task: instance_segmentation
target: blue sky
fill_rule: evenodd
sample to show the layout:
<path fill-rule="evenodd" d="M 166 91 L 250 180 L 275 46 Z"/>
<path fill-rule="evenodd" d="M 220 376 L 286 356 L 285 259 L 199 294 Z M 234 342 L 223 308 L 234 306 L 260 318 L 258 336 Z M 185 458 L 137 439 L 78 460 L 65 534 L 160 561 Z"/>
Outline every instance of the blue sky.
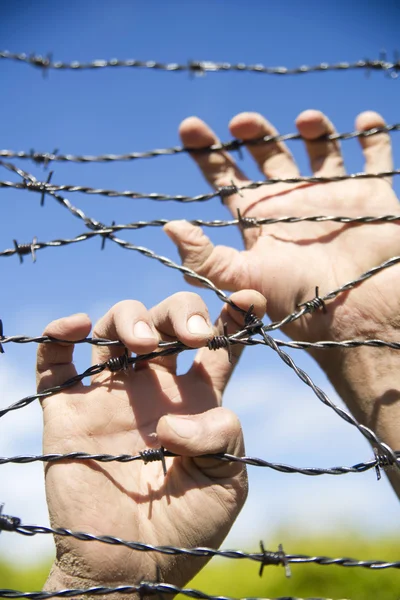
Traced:
<path fill-rule="evenodd" d="M 379 73 L 347 72 L 278 77 L 247 73 L 210 73 L 202 77 L 135 69 L 108 69 L 80 72 L 50 72 L 46 78 L 33 67 L 1 60 L 0 148 L 82 154 L 119 153 L 178 145 L 177 127 L 182 119 L 193 114 L 205 119 L 224 140 L 229 138 L 227 123 L 238 111 L 261 111 L 283 133 L 294 131 L 294 119 L 305 108 L 324 110 L 340 131 L 351 131 L 357 114 L 369 108 L 382 113 L 389 124 L 399 121 L 399 82 Z M 56 3 L 16 0 L 11 4 L 0 3 L 0 38 L 3 48 L 15 52 L 52 53 L 55 60 L 78 61 L 117 57 L 185 63 L 189 60 L 226 61 L 288 66 L 376 58 L 384 47 L 390 60 L 398 43 L 399 4 L 394 1 L 372 2 L 222 1 L 60 1 Z M 98 239 L 68 247 L 38 251 L 35 265 L 27 256 L 20 267 L 18 257 L 0 259 L 2 282 L 0 313 L 6 334 L 38 335 L 50 320 L 79 311 L 87 312 L 94 321 L 118 300 L 135 297 L 150 306 L 174 292 L 190 288 L 179 274 L 133 252 L 126 252 L 109 242 L 102 253 Z M 322 404 L 265 349 L 249 348 L 226 393 L 225 404 L 237 411 L 243 422 L 248 453 L 277 461 L 306 466 L 352 464 L 371 457 L 371 449 L 358 433 Z M 376 482 L 374 473 L 336 478 L 308 479 L 252 469 L 250 500 L 228 539 L 232 545 L 249 543 L 262 527 L 266 536 L 288 524 L 303 531 L 309 528 L 334 530 L 343 525 L 375 535 L 394 530 L 393 522 L 398 522 L 398 504 L 386 481 Z M 89 165 L 55 163 L 53 182 L 117 189 L 192 195 L 210 191 L 188 156 L 184 155 L 124 163 Z M 74 236 L 84 231 L 84 225 L 48 197 L 42 208 L 38 194 L 2 189 L 0 250 L 37 238 L 41 241 Z M 65 194 L 76 206 L 105 223 L 158 218 L 223 218 L 228 215 L 218 199 L 188 206 L 177 203 Z M 0 500 L 7 501 L 7 509 L 27 521 L 42 524 L 47 520 L 40 467 L 7 467 L 0 472 Z M 34 390 L 35 346 L 7 346 L 0 363 L 3 394 L 0 405 L 5 405 Z M 0 455 L 40 452 L 41 411 L 37 404 L 0 422 Z M 178 261 L 177 252 L 161 229 L 146 229 L 119 235 Z M 13 551 L 29 560 L 39 552 L 51 552 L 51 541 L 18 539 L 0 536 L 0 555 Z M 342 143 L 348 171 L 362 171 L 362 157 L 356 139 Z M 295 350 L 293 356 L 325 390 L 331 391 L 324 377 L 309 357 Z M 231 228 L 211 231 L 212 240 L 241 247 L 240 236 Z M 310 174 L 301 142 L 291 142 L 291 148 L 305 175 Z M 215 317 L 220 309 L 220 301 L 209 291 L 200 291 Z M 48 176 L 41 167 L 26 161 L 18 164 L 39 178 Z M 79 368 L 88 366 L 89 350 L 81 347 L 77 353 Z M 251 161 L 245 155 L 242 166 L 249 175 L 260 178 Z M 399 160 L 399 138 L 393 135 L 395 162 Z M 7 171 L 1 170 L 1 180 L 13 178 Z M 189 364 L 190 356 L 182 358 L 182 369 Z"/>

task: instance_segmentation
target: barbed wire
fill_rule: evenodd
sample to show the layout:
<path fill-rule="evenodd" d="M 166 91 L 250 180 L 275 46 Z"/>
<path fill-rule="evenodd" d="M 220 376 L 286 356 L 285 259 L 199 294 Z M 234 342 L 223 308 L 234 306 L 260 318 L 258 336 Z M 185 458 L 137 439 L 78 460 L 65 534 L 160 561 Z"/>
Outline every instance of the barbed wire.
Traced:
<path fill-rule="evenodd" d="M 57 185 L 48 182 L 32 181 L 15 182 L 7 181 L 0 181 L 0 188 L 10 189 L 27 190 L 41 194 L 46 193 L 65 191 L 72 193 L 78 192 L 90 195 L 97 195 L 115 198 L 118 197 L 136 199 L 148 199 L 156 201 L 173 201 L 187 203 L 208 201 L 220 196 L 222 201 L 228 197 L 246 190 L 252 190 L 267 186 L 278 184 L 294 185 L 299 184 L 318 184 L 342 182 L 347 180 L 370 179 L 381 179 L 400 175 L 400 169 L 373 173 L 367 173 L 363 172 L 325 177 L 319 176 L 284 178 L 272 178 L 260 181 L 254 181 L 238 186 L 234 184 L 218 187 L 216 191 L 194 196 L 180 195 L 173 195 L 150 192 L 141 192 L 129 190 L 112 190 L 101 188 L 95 188 L 88 186 L 67 184 Z"/>
<path fill-rule="evenodd" d="M 80 210 L 70 204 L 69 210 L 79 211 L 79 217 L 91 228 L 96 227 L 96 230 L 82 233 L 73 238 L 63 238 L 44 242 L 38 241 L 36 236 L 31 244 L 18 244 L 14 239 L 14 248 L 0 251 L 0 256 L 10 256 L 17 254 L 20 258 L 24 254 L 30 254 L 34 255 L 36 250 L 52 247 L 60 247 L 84 241 L 99 236 L 103 237 L 102 248 L 104 247 L 104 238 L 115 232 L 126 230 L 135 230 L 147 227 L 162 227 L 175 220 L 163 219 L 158 219 L 150 221 L 140 221 L 124 224 L 105 225 L 88 217 Z M 245 229 L 276 224 L 294 224 L 302 222 L 332 222 L 352 225 L 400 222 L 400 215 L 362 216 L 353 217 L 345 216 L 330 216 L 319 215 L 315 216 L 283 217 L 269 218 L 241 217 L 237 219 L 225 220 L 208 220 L 198 219 L 186 220 L 186 222 L 196 226 L 216 228 L 231 226 L 238 226 Z"/>
<path fill-rule="evenodd" d="M 365 346 L 380 348 L 384 347 L 396 350 L 400 350 L 400 342 L 396 342 L 377 339 L 355 339 L 335 341 L 331 340 L 323 340 L 315 342 L 301 341 L 285 341 L 274 338 L 275 343 L 281 347 L 286 347 L 294 349 L 314 349 L 356 348 Z M 90 345 L 101 346 L 118 346 L 123 347 L 124 345 L 121 341 L 104 338 L 93 338 L 89 337 L 76 340 L 66 340 L 46 335 L 34 336 L 18 335 L 6 336 L 0 333 L 0 345 L 10 343 L 24 344 L 31 343 L 56 343 L 69 344 L 73 345 L 86 343 Z M 257 345 L 266 345 L 265 341 L 261 339 L 255 339 L 251 336 L 238 339 L 232 339 L 228 336 L 226 336 L 229 343 L 246 345 L 250 346 Z M 158 346 L 160 349 L 167 348 L 172 348 L 180 345 L 182 343 L 177 341 L 167 342 L 161 341 Z M 0 331 L 2 331 L 2 323 L 0 319 Z M 193 349 L 187 347 L 188 351 Z"/>
<path fill-rule="evenodd" d="M 252 314 L 252 306 L 245 315 L 245 328 L 230 336 L 216 336 L 206 344 L 211 351 L 223 347 L 229 348 L 231 342 L 226 339 L 239 339 L 249 333 L 254 334 L 259 333 L 264 340 L 266 345 L 275 351 L 284 363 L 288 365 L 305 384 L 310 387 L 320 401 L 334 410 L 343 420 L 357 428 L 366 439 L 378 448 L 379 453 L 386 458 L 390 465 L 394 465 L 400 469 L 400 459 L 392 448 L 381 440 L 371 429 L 361 424 L 349 413 L 335 404 L 322 389 L 317 386 L 305 371 L 299 368 L 288 354 L 284 352 L 266 332 L 266 327 L 263 322 Z M 160 351 L 153 352 L 130 358 L 126 353 L 120 357 L 112 358 L 105 362 L 93 365 L 80 374 L 76 375 L 59 385 L 48 388 L 42 391 L 24 398 L 5 408 L 0 410 L 0 418 L 10 412 L 23 408 L 36 400 L 57 394 L 81 381 L 86 377 L 100 374 L 107 369 L 112 373 L 122 370 L 126 371 L 130 365 L 143 360 L 150 360 L 157 357 L 176 354 L 188 348 L 179 341 L 173 346 Z"/>
<path fill-rule="evenodd" d="M 46 70 L 50 69 L 59 70 L 74 70 L 72 71 L 117 67 L 140 68 L 171 72 L 187 72 L 195 74 L 203 74 L 211 72 L 224 72 L 231 71 L 256 73 L 274 75 L 290 75 L 305 74 L 315 72 L 343 71 L 352 70 L 381 71 L 396 74 L 400 69 L 400 61 L 386 61 L 386 53 L 381 54 L 382 58 L 370 60 L 366 59 L 350 62 L 327 63 L 323 62 L 313 66 L 303 65 L 293 68 L 282 66 L 266 66 L 262 64 L 253 64 L 189 60 L 185 63 L 178 63 L 174 62 L 168 63 L 151 60 L 123 59 L 112 58 L 107 60 L 99 59 L 84 63 L 79 61 L 66 62 L 60 61 L 53 61 L 51 53 L 46 56 L 22 53 L 13 53 L 4 49 L 0 54 L 0 59 L 7 59 L 25 63 Z"/>
<path fill-rule="evenodd" d="M 343 420 L 357 428 L 360 432 L 367 440 L 378 448 L 382 455 L 387 457 L 391 464 L 395 465 L 400 470 L 400 457 L 397 457 L 395 451 L 389 446 L 378 438 L 374 431 L 364 425 L 359 423 L 351 414 L 332 402 L 324 391 L 315 384 L 307 373 L 296 365 L 293 359 L 277 345 L 273 339 L 266 332 L 262 327 L 260 332 L 267 345 L 276 352 L 283 362 L 291 368 L 303 383 L 310 387 L 316 396 L 321 402 L 334 410 Z"/>
<path fill-rule="evenodd" d="M 0 150 L 0 157 L 11 159 L 29 159 L 37 164 L 41 164 L 46 167 L 52 162 L 74 162 L 83 164 L 99 162 L 103 163 L 119 161 L 128 161 L 165 156 L 175 156 L 183 153 L 202 154 L 224 151 L 240 151 L 242 147 L 297 140 L 305 140 L 309 143 L 318 143 L 322 141 L 343 141 L 358 138 L 364 138 L 373 136 L 383 133 L 395 132 L 400 130 L 400 123 L 396 123 L 362 130 L 356 130 L 349 132 L 327 134 L 311 140 L 305 138 L 299 133 L 292 133 L 272 135 L 268 135 L 248 140 L 234 139 L 226 142 L 222 142 L 199 148 L 192 148 L 184 146 L 176 146 L 140 152 L 132 152 L 120 154 L 83 155 L 59 154 L 57 149 L 52 152 L 18 151 L 4 149 Z"/>
<path fill-rule="evenodd" d="M 309 476 L 332 475 L 336 476 L 354 473 L 363 473 L 375 468 L 379 480 L 381 476 L 380 469 L 385 469 L 391 466 L 387 457 L 376 453 L 374 459 L 358 463 L 352 466 L 338 466 L 326 468 L 314 467 L 296 467 L 285 464 L 271 462 L 260 458 L 250 457 L 241 457 L 225 453 L 209 454 L 193 457 L 198 458 L 218 460 L 226 462 L 234 462 L 256 467 L 267 468 L 286 474 L 299 474 Z M 22 455 L 10 457 L 0 457 L 0 465 L 7 464 L 28 464 L 36 462 L 49 463 L 54 463 L 67 460 L 78 461 L 92 461 L 108 463 L 112 462 L 127 463 L 142 461 L 146 464 L 155 460 L 160 460 L 164 457 L 179 457 L 179 455 L 162 448 L 160 449 L 148 449 L 135 455 L 125 454 L 114 455 L 108 454 L 93 454 L 77 451 L 64 454 L 57 453 L 38 455 Z M 396 456 L 400 458 L 400 451 L 395 451 Z"/>
<path fill-rule="evenodd" d="M 57 192 L 67 191 L 116 197 L 186 202 L 205 201 L 218 197 L 222 200 L 236 193 L 274 184 L 319 184 L 356 179 L 388 178 L 400 174 L 400 169 L 376 173 L 358 173 L 329 177 L 302 177 L 251 182 L 242 186 L 226 185 L 209 194 L 190 196 L 110 190 L 85 186 L 51 184 L 52 172 L 44 183 L 13 165 L 1 164 L 22 178 L 22 182 L 0 181 L 0 188 L 23 189 L 40 193 L 42 206 L 48 193 L 91 230 L 72 239 L 61 239 L 39 243 L 35 237 L 31 244 L 20 244 L 14 239 L 14 248 L 0 252 L 0 256 L 18 255 L 20 261 L 30 253 L 34 261 L 36 250 L 76 243 L 101 235 L 103 249 L 107 238 L 125 249 L 133 250 L 194 278 L 216 293 L 218 297 L 240 311 L 244 317 L 244 327 L 231 335 L 214 336 L 206 345 L 212 351 L 223 347 L 229 351 L 232 344 L 268 346 L 310 388 L 320 401 L 331 408 L 344 420 L 358 429 L 374 446 L 375 458 L 349 467 L 315 468 L 298 468 L 257 458 L 226 454 L 206 455 L 202 457 L 273 469 L 285 473 L 297 473 L 310 476 L 358 473 L 374 469 L 379 480 L 381 468 L 400 467 L 400 453 L 381 441 L 371 429 L 359 423 L 352 415 L 336 405 L 327 396 L 281 347 L 285 346 L 297 349 L 351 348 L 364 346 L 400 349 L 400 342 L 387 342 L 379 339 L 308 342 L 284 342 L 270 337 L 267 332 L 284 326 L 320 308 L 326 310 L 325 303 L 383 270 L 400 263 L 400 256 L 393 257 L 323 296 L 316 290 L 315 297 L 298 305 L 296 310 L 280 321 L 266 325 L 249 310 L 243 311 L 208 279 L 146 248 L 132 244 L 113 235 L 116 231 L 153 226 L 162 226 L 169 222 L 163 219 L 108 226 L 90 217 Z M 247 553 L 236 550 L 216 550 L 209 548 L 181 548 L 173 546 L 154 546 L 139 542 L 130 542 L 119 538 L 72 531 L 68 529 L 23 525 L 19 518 L 2 515 L 0 507 L 0 531 L 10 531 L 24 535 L 49 534 L 72 537 L 84 541 L 99 541 L 108 544 L 125 546 L 133 550 L 206 557 L 248 558 L 261 563 L 260 575 L 265 565 L 281 565 L 288 569 L 288 564 L 309 563 L 376 569 L 400 568 L 400 561 L 362 561 L 350 558 L 332 558 L 324 556 L 288 555 L 280 548 L 278 552 L 267 551 L 261 542 L 261 553 Z M 293 69 L 255 65 L 190 61 L 185 64 L 130 60 L 97 60 L 89 63 L 52 61 L 51 56 L 15 54 L 3 50 L 0 58 L 19 61 L 41 68 L 45 74 L 49 69 L 78 70 L 108 67 L 135 67 L 169 71 L 186 71 L 197 74 L 215 71 L 243 71 L 282 75 L 339 70 L 359 69 L 383 71 L 395 78 L 400 70 L 400 61 L 390 62 L 384 60 L 302 66 Z M 47 167 L 51 161 L 90 162 L 106 162 L 144 158 L 192 152 L 240 151 L 243 146 L 302 139 L 300 134 L 284 134 L 247 141 L 233 140 L 194 150 L 182 146 L 139 152 L 93 156 L 59 155 L 56 150 L 51 153 L 0 151 L 0 157 L 30 159 Z M 139 593 L 139 596 L 181 593 L 189 597 L 214 600 L 230 600 L 224 596 L 212 596 L 200 591 L 159 582 L 140 581 L 136 584 L 113 587 L 98 586 L 86 589 L 68 589 L 51 592 L 24 592 L 0 589 L 0 596 L 6 598 L 29 598 L 39 600 L 55 597 L 73 597 L 79 595 L 101 595 L 115 593 Z M 138 361 L 175 354 L 190 349 L 180 342 L 169 342 L 153 352 L 133 357 L 126 354 L 92 366 L 61 384 L 27 397 L 0 411 L 0 416 L 28 405 L 35 400 L 56 394 L 89 377 L 107 370 L 111 373 L 127 370 Z M 0 457 L 0 464 L 42 462 L 50 463 L 65 460 L 111 462 L 131 462 L 141 460 L 145 463 L 160 460 L 166 474 L 165 457 L 178 456 L 164 449 L 147 449 L 136 455 L 91 454 L 77 451 L 66 454 L 23 455 L 11 457 Z M 283 217 L 263 219 L 241 217 L 238 212 L 238 219 L 219 221 L 192 220 L 193 225 L 213 227 L 236 225 L 243 228 L 279 223 L 318 222 L 328 221 L 349 224 L 384 223 L 400 221 L 400 216 L 393 215 L 350 217 L 336 216 Z M 349 139 L 400 130 L 400 123 L 368 130 L 334 134 L 323 137 L 330 140 Z M 61 340 L 47 336 L 4 336 L 0 320 L 0 353 L 5 343 L 57 343 Z M 86 343 L 100 345 L 121 345 L 118 340 L 86 338 L 73 343 Z"/>
<path fill-rule="evenodd" d="M 31 254 L 34 263 L 36 260 L 36 250 L 42 250 L 46 248 L 59 248 L 86 241 L 96 237 L 102 237 L 101 249 L 103 250 L 106 238 L 114 239 L 109 235 L 116 231 L 141 229 L 145 227 L 161 227 L 174 220 L 160 219 L 152 221 L 139 221 L 122 225 L 103 225 L 85 215 L 85 222 L 93 228 L 93 223 L 97 223 L 96 230 L 87 231 L 72 238 L 62 238 L 45 242 L 40 242 L 35 235 L 31 243 L 20 244 L 14 239 L 14 248 L 10 248 L 0 251 L 0 257 L 7 257 L 17 255 L 22 264 L 22 257 Z M 400 215 L 383 215 L 375 217 L 371 216 L 361 217 L 339 217 L 328 216 L 294 217 L 263 218 L 243 217 L 226 221 L 204 221 L 200 219 L 193 219 L 185 222 L 198 226 L 213 227 L 226 227 L 234 224 L 246 229 L 279 223 L 285 223 L 292 224 L 302 222 L 324 223 L 329 222 L 342 223 L 350 225 L 389 223 L 400 222 Z M 135 245 L 131 244 L 129 249 L 134 249 Z"/>
<path fill-rule="evenodd" d="M 142 582 L 135 585 L 128 585 L 113 587 L 98 586 L 84 589 L 69 589 L 51 592 L 24 592 L 5 589 L 0 589 L 0 596 L 3 598 L 24 598 L 32 600 L 45 600 L 56 597 L 71 597 L 83 595 L 106 595 L 116 593 L 126 594 L 137 593 L 142 597 L 146 595 L 153 595 L 170 594 L 175 595 L 180 593 L 185 596 L 202 600 L 240 600 L 226 596 L 218 596 L 212 595 L 190 588 L 181 588 L 173 584 L 163 583 Z M 306 599 L 290 596 L 286 596 L 269 600 L 332 600 L 328 599 L 314 597 Z M 265 597 L 261 598 L 252 597 L 254 598 L 245 598 L 241 600 L 267 600 Z"/>
<path fill-rule="evenodd" d="M 7 515 L 0 515 L 0 530 L 17 533 L 29 537 L 42 534 L 50 534 L 63 537 L 71 537 L 78 540 L 88 542 L 100 542 L 109 545 L 123 546 L 135 551 L 148 553 L 153 552 L 161 554 L 177 556 L 181 555 L 202 558 L 222 557 L 228 559 L 241 560 L 245 559 L 261 563 L 261 567 L 270 566 L 282 566 L 286 568 L 293 564 L 316 564 L 322 566 L 338 566 L 350 568 L 362 568 L 375 570 L 400 569 L 400 561 L 362 560 L 346 557 L 335 558 L 324 556 L 313 556 L 302 554 L 287 554 L 280 543 L 278 551 L 265 550 L 264 543 L 260 542 L 260 552 L 250 552 L 228 549 L 215 549 L 207 547 L 197 547 L 189 548 L 170 545 L 156 545 L 135 541 L 130 541 L 111 535 L 98 535 L 89 533 L 73 531 L 68 528 L 60 527 L 56 528 L 22 524 L 20 518 Z M 286 573 L 290 577 L 290 571 Z"/>

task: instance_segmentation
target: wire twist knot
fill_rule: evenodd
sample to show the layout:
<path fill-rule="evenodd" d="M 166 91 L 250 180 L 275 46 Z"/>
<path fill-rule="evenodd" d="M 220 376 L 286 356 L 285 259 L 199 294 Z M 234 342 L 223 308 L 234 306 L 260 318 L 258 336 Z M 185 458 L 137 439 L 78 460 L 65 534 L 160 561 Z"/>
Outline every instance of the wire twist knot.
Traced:
<path fill-rule="evenodd" d="M 124 354 L 118 357 L 113 357 L 109 359 L 106 363 L 106 365 L 109 371 L 113 372 L 117 372 L 121 370 L 126 371 L 130 365 L 129 360 L 127 349 Z"/>
<path fill-rule="evenodd" d="M 311 312 L 311 313 L 320 308 L 322 308 L 324 313 L 328 312 L 327 311 L 325 302 L 319 295 L 319 288 L 320 287 L 316 286 L 315 291 L 315 298 L 300 304 L 297 304 L 297 308 L 301 308 L 304 307 L 308 310 L 306 311 Z"/>
<path fill-rule="evenodd" d="M 375 468 L 377 478 L 378 482 L 381 478 L 381 469 L 386 470 L 386 469 L 394 464 L 392 457 L 386 454 L 380 454 L 378 448 L 374 448 L 374 452 L 376 461 Z"/>
<path fill-rule="evenodd" d="M 20 244 L 14 239 L 13 239 L 15 250 L 19 257 L 20 263 L 21 265 L 23 262 L 23 256 L 26 255 L 31 254 L 33 262 L 36 262 L 36 251 L 35 253 L 37 243 L 37 239 L 38 238 L 34 237 L 32 243 Z"/>
<path fill-rule="evenodd" d="M 232 365 L 232 360 L 231 341 L 228 335 L 227 327 L 227 323 L 224 323 L 223 330 L 223 335 L 215 336 L 207 341 L 207 347 L 211 350 L 217 350 L 223 348 L 227 350 L 228 354 L 228 360 Z"/>
<path fill-rule="evenodd" d="M 258 333 L 263 326 L 263 321 L 259 318 L 253 313 L 254 305 L 251 305 L 244 315 L 244 321 L 246 330 L 252 335 Z"/>
<path fill-rule="evenodd" d="M 253 217 L 243 217 L 240 211 L 240 209 L 237 209 L 238 221 L 239 228 L 243 230 L 256 227 L 260 227 L 257 219 Z"/>
<path fill-rule="evenodd" d="M 291 572 L 289 563 L 286 555 L 283 549 L 282 543 L 278 547 L 278 552 L 274 552 L 265 550 L 264 544 L 260 540 L 260 547 L 262 556 L 260 568 L 259 573 L 260 578 L 263 574 L 264 567 L 268 565 L 282 565 L 285 569 L 285 573 L 287 578 L 291 577 Z"/>
<path fill-rule="evenodd" d="M 21 519 L 17 517 L 13 517 L 2 513 L 4 505 L 3 503 L 1 506 L 0 504 L 0 534 L 2 530 L 3 531 L 14 531 L 19 527 L 21 523 Z"/>
<path fill-rule="evenodd" d="M 164 476 L 168 475 L 167 474 L 165 459 L 164 447 L 159 447 L 161 448 L 146 449 L 140 452 L 139 453 L 145 465 L 146 463 L 152 462 L 161 461 L 163 469 Z"/>

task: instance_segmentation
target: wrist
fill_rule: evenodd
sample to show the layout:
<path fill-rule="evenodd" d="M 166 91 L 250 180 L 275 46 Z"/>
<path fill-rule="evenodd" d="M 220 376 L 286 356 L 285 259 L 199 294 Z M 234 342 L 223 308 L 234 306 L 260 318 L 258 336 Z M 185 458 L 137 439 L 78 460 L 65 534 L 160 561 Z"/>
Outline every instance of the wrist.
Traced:
<path fill-rule="evenodd" d="M 65 572 L 55 560 L 51 569 L 50 573 L 44 586 L 43 591 L 53 592 L 62 590 L 73 589 L 84 590 L 95 587 L 107 587 L 112 588 L 124 584 L 102 581 L 98 581 L 76 574 L 70 574 Z M 96 594 L 96 598 L 107 598 L 107 600 L 146 600 L 146 596 L 141 595 L 140 592 L 136 594 L 128 593 L 127 594 L 116 592 L 104 596 Z M 127 585 L 134 585 L 138 584 L 132 580 L 129 582 L 123 582 Z M 89 596 L 76 596 L 76 598 L 86 598 Z"/>

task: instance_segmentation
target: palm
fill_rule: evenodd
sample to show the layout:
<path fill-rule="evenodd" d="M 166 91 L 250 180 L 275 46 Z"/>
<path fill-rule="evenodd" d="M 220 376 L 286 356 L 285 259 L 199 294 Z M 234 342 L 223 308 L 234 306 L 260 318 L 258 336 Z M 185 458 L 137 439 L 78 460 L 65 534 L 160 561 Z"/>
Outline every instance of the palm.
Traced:
<path fill-rule="evenodd" d="M 297 224 L 284 224 L 266 225 L 257 230 L 250 230 L 246 235 L 245 270 L 249 275 L 249 281 L 244 285 L 260 290 L 269 300 L 269 314 L 273 320 L 279 320 L 295 310 L 297 304 L 314 298 L 316 285 L 323 295 L 358 277 L 367 270 L 382 263 L 399 252 L 398 224 L 343 225 L 330 222 L 320 223 L 301 222 Z M 288 189 L 284 193 L 264 199 L 246 214 L 261 217 L 336 215 L 353 216 L 395 214 L 398 207 L 398 200 L 386 181 L 348 181 L 337 183 Z M 353 311 L 356 306 L 369 304 L 372 314 L 382 314 L 392 309 L 372 279 L 346 301 L 346 310 Z M 326 318 L 319 322 L 315 319 L 310 323 L 304 319 L 294 322 L 287 332 L 293 337 L 319 338 L 326 323 Z M 398 279 L 392 270 L 380 274 L 379 288 L 390 289 Z M 363 301 L 367 294 L 370 298 L 368 303 Z M 336 305 L 341 304 L 341 297 Z"/>
<path fill-rule="evenodd" d="M 53 522 L 77 530 L 141 541 L 156 545 L 169 544 L 181 546 L 193 545 L 183 529 L 177 526 L 184 515 L 188 522 L 197 522 L 196 544 L 212 543 L 217 546 L 226 535 L 231 517 L 213 492 L 216 482 L 208 478 L 190 458 L 167 459 L 168 477 L 164 477 L 161 464 L 157 462 L 145 465 L 142 461 L 133 463 L 67 463 L 63 469 L 49 467 L 47 475 L 47 486 L 59 494 L 49 496 L 49 507 Z M 45 420 L 52 419 L 53 436 L 46 439 L 45 452 L 68 452 L 80 449 L 88 453 L 129 454 L 135 455 L 147 447 L 156 445 L 154 435 L 159 419 L 165 414 L 175 412 L 195 414 L 218 406 L 219 399 L 211 386 L 191 373 L 178 377 L 164 371 L 146 370 L 121 377 L 120 383 L 98 387 L 94 384 L 83 394 L 61 395 L 47 403 L 45 410 Z M 144 553 L 138 556 L 123 547 L 110 549 L 106 546 L 97 547 L 92 543 L 83 544 L 67 538 L 57 538 L 60 553 L 74 549 L 78 559 L 97 581 L 102 579 L 102 572 L 114 574 L 112 580 L 126 583 L 144 576 L 151 579 L 156 576 L 154 554 Z M 168 572 L 170 559 L 157 554 L 157 561 L 166 580 L 177 580 L 178 574 Z M 214 539 L 210 540 L 210 514 L 221 524 Z M 68 404 L 68 412 L 55 412 L 66 400 Z M 60 496 L 72 499 L 66 508 L 60 500 Z"/>
<path fill-rule="evenodd" d="M 129 352 L 143 355 L 156 349 L 161 340 L 179 340 L 189 347 L 198 349 L 194 362 L 186 375 L 176 376 L 177 356 L 171 355 L 137 362 L 134 369 L 110 373 L 108 368 L 96 376 L 86 388 L 82 382 L 62 393 L 43 400 L 44 420 L 44 452 L 49 453 L 85 452 L 92 454 L 121 454 L 138 455 L 145 449 L 163 446 L 178 456 L 166 458 L 167 473 L 165 477 L 161 462 L 134 462 L 66 461 L 46 464 L 46 490 L 52 526 L 101 535 L 109 535 L 154 545 L 198 546 L 203 545 L 218 547 L 225 537 L 241 508 L 247 495 L 246 470 L 240 463 L 228 463 L 200 456 L 218 453 L 244 454 L 243 438 L 238 418 L 230 411 L 221 407 L 221 396 L 242 350 L 239 346 L 232 347 L 232 364 L 227 359 L 226 351 L 211 353 L 204 345 L 215 333 L 222 333 L 222 323 L 226 323 L 229 331 L 236 331 L 241 315 L 226 304 L 213 329 L 204 301 L 196 294 L 180 293 L 165 300 L 149 311 L 139 302 L 130 299 L 117 304 L 94 326 L 93 337 L 119 340 Z M 188 561 L 183 557 L 137 552 L 122 546 L 113 546 L 56 536 L 57 558 L 49 585 L 114 584 L 135 583 L 144 578 L 154 580 L 159 566 L 161 579 L 183 585 L 205 564 L 203 559 Z M 39 391 L 59 384 L 76 375 L 71 344 L 39 345 L 37 371 Z M 44 334 L 63 340 L 81 339 L 89 335 L 91 324 L 86 315 L 79 314 L 50 323 Z M 254 291 L 241 291 L 231 297 L 245 311 L 251 303 L 258 317 L 265 313 L 265 299 Z M 122 355 L 119 346 L 93 345 L 93 364 L 105 363 Z"/>

